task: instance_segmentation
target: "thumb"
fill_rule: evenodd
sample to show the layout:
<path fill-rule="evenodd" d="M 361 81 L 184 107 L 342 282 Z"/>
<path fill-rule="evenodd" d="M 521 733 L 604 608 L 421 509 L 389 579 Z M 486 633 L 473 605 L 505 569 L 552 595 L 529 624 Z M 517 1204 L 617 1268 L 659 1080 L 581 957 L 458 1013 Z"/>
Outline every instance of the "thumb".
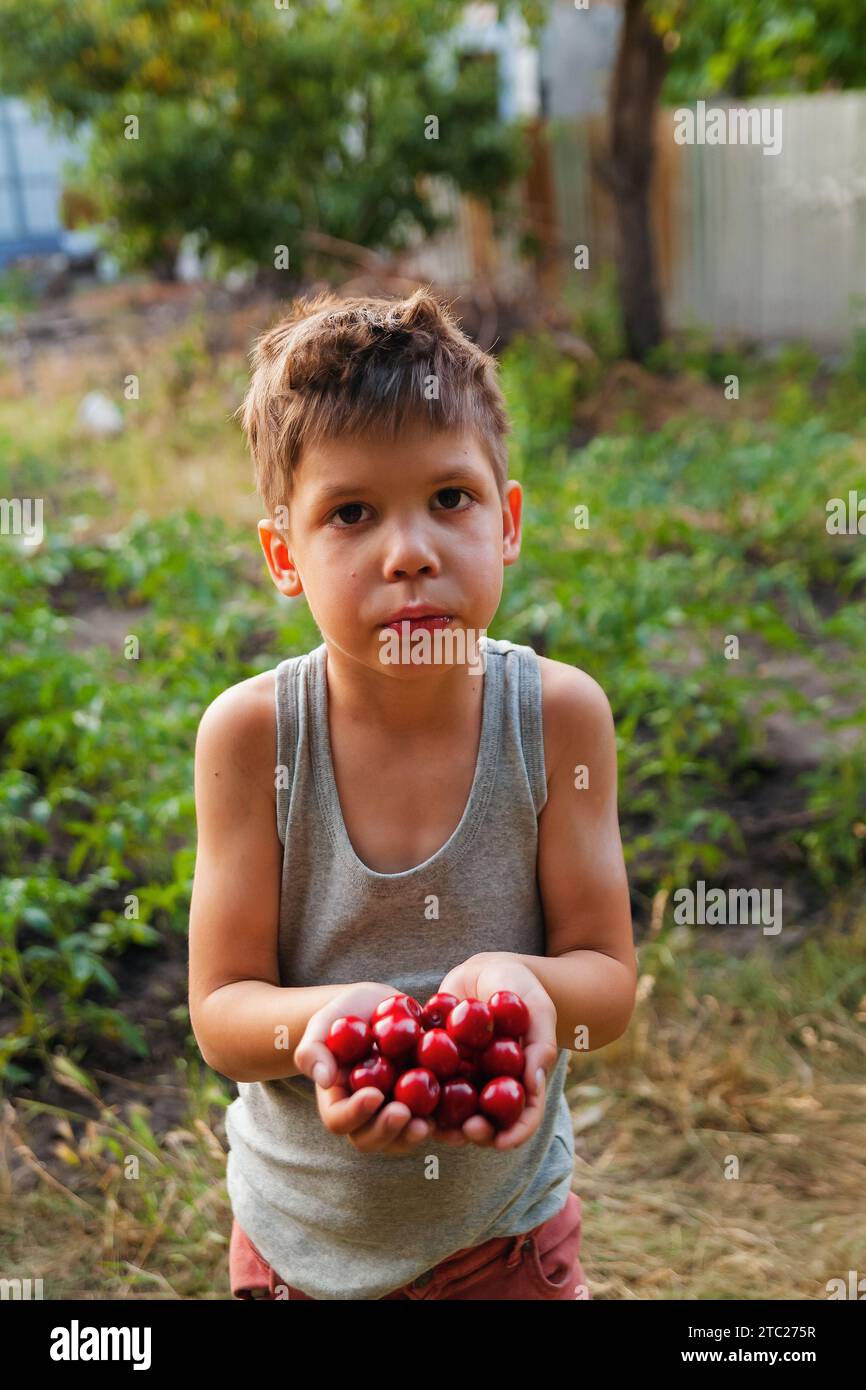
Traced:
<path fill-rule="evenodd" d="M 327 1088 L 331 1084 L 332 1078 L 332 1069 L 324 1059 L 315 1061 L 312 1068 L 312 1078 L 319 1087 Z"/>
<path fill-rule="evenodd" d="M 526 1050 L 526 1064 L 525 1073 L 532 1093 L 538 1096 L 542 1092 L 549 1072 L 556 1059 L 556 1050 L 548 1044 L 538 1043 L 529 1046 Z"/>
<path fill-rule="evenodd" d="M 294 1057 L 295 1065 L 319 1086 L 326 1087 L 332 1085 L 336 1069 L 336 1060 L 324 1044 L 312 1041 L 303 1042 L 297 1046 Z"/>
<path fill-rule="evenodd" d="M 459 966 L 455 967 L 445 976 L 436 989 L 435 993 L 449 993 L 461 998 L 466 997 L 462 987 L 463 983 Z"/>

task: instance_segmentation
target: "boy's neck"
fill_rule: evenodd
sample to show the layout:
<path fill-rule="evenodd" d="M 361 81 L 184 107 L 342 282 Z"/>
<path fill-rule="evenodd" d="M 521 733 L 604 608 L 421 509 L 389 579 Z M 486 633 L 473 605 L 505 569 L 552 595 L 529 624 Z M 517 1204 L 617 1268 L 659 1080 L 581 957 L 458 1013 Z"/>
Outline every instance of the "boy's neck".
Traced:
<path fill-rule="evenodd" d="M 383 735 L 391 732 L 396 738 L 418 736 L 461 726 L 476 713 L 483 697 L 483 672 L 471 674 L 465 665 L 432 665 L 417 669 L 418 674 L 406 679 L 375 671 L 326 642 L 326 669 L 329 709 L 351 723 Z"/>

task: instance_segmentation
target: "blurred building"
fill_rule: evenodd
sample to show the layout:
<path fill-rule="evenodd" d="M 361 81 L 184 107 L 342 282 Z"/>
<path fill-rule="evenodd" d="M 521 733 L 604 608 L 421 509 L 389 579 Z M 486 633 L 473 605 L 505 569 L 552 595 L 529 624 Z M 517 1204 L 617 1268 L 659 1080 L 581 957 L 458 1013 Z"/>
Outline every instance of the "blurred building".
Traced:
<path fill-rule="evenodd" d="M 80 163 L 82 144 L 57 135 L 47 121 L 37 119 L 21 99 L 0 96 L 0 269 L 17 257 L 65 252 L 73 257 L 92 241 L 89 234 L 73 233 L 63 227 L 60 213 L 64 162 Z"/>
<path fill-rule="evenodd" d="M 523 18 L 513 10 L 499 22 L 495 5 L 479 3 L 466 5 L 463 22 L 453 33 L 452 43 L 464 53 L 487 54 L 496 63 L 500 117 L 505 120 L 538 115 L 545 118 L 567 118 L 604 112 L 609 78 L 615 58 L 622 15 L 617 0 L 592 0 L 587 9 L 578 11 L 573 0 L 553 0 L 548 20 L 536 48 L 531 42 Z"/>

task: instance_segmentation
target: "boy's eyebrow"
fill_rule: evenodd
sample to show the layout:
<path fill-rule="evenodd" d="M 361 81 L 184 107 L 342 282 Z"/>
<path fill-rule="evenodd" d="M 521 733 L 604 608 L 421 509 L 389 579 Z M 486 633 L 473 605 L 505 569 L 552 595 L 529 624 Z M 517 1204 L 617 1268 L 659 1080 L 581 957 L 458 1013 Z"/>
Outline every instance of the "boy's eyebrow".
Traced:
<path fill-rule="evenodd" d="M 323 486 L 314 493 L 313 506 L 319 507 L 338 498 L 357 495 L 372 485 L 359 483 L 354 479 L 344 482 L 332 482 Z M 479 482 L 483 474 L 483 468 L 467 463 L 461 463 L 453 466 L 427 480 L 427 485 L 432 488 L 440 488 L 458 480 Z"/>

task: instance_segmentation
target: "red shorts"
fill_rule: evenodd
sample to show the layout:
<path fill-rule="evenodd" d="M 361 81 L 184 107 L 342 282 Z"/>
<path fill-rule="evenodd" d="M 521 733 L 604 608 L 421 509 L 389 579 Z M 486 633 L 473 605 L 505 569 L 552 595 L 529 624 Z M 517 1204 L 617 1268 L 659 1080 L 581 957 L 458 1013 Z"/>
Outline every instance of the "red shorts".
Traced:
<path fill-rule="evenodd" d="M 499 1238 L 459 1251 L 403 1287 L 384 1296 L 388 1299 L 522 1300 L 570 1300 L 591 1298 L 579 1257 L 583 1208 L 579 1197 L 572 1191 L 561 1211 L 532 1230 L 518 1235 Z M 273 1301 L 287 1298 L 312 1301 L 309 1295 L 285 1283 L 265 1261 L 235 1219 L 232 1227 L 229 1256 L 229 1272 L 232 1295 L 239 1299 L 260 1298 Z"/>

